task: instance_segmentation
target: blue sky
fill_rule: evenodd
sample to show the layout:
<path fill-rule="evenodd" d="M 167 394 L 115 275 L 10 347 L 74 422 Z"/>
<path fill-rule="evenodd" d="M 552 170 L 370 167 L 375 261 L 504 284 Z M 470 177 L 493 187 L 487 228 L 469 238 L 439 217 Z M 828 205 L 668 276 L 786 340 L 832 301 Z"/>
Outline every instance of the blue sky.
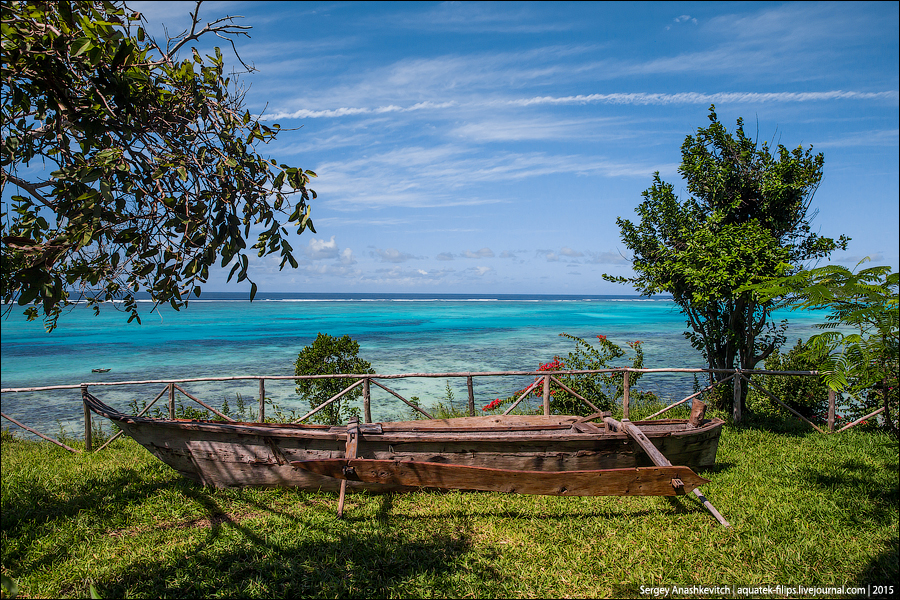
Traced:
<path fill-rule="evenodd" d="M 634 209 L 656 170 L 685 194 L 677 169 L 683 138 L 706 123 L 710 102 L 730 130 L 742 115 L 746 130 L 761 141 L 813 147 L 825 154 L 825 176 L 814 198 L 814 228 L 824 235 L 853 237 L 848 251 L 834 254 L 833 261 L 853 267 L 864 255 L 898 268 L 898 3 L 440 3 L 209 2 L 201 8 L 203 20 L 240 14 L 252 37 L 237 42 L 242 58 L 259 70 L 241 80 L 250 85 L 246 106 L 287 128 L 266 152 L 280 161 L 317 172 L 312 216 L 318 232 L 292 240 L 301 267 L 278 272 L 278 258 L 256 260 L 250 275 L 266 292 L 405 292 L 630 294 L 632 289 L 602 281 L 601 273 L 630 274 L 629 254 L 621 241 L 615 217 L 635 219 Z M 153 34 L 184 29 L 193 2 L 135 2 L 128 5 L 143 12 Z M 218 273 L 204 290 L 239 291 Z"/>

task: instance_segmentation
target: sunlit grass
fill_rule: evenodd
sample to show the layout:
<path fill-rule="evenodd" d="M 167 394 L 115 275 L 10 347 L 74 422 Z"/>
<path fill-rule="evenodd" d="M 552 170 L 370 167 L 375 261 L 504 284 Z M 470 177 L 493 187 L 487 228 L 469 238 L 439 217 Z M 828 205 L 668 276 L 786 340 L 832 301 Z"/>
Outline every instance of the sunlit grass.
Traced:
<path fill-rule="evenodd" d="M 898 580 L 898 449 L 896 439 L 878 432 L 849 432 L 827 437 L 795 427 L 757 425 L 724 429 L 716 469 L 701 474 L 712 480 L 703 491 L 734 527 L 725 530 L 692 498 L 566 498 L 459 492 L 423 492 L 385 496 L 349 495 L 344 520 L 336 519 L 337 495 L 284 489 L 213 490 L 186 481 L 129 439 L 118 440 L 101 453 L 72 455 L 53 445 L 2 437 L 2 566 L 25 597 L 85 597 L 92 582 L 103 597 L 284 596 L 335 597 L 584 597 L 631 596 L 643 584 L 789 584 L 818 585 L 886 583 Z"/>

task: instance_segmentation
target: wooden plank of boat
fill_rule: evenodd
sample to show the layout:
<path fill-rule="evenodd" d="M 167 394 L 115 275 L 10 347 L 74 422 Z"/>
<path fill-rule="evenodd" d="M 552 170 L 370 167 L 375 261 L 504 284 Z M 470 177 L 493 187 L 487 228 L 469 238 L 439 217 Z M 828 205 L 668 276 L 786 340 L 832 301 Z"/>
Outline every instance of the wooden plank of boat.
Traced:
<path fill-rule="evenodd" d="M 611 430 L 624 430 L 648 455 L 655 464 L 661 467 L 671 465 L 670 461 L 657 449 L 638 426 L 626 419 L 620 422 L 610 417 L 608 413 L 604 413 L 603 420 Z M 699 484 L 686 491 L 692 491 L 707 510 L 726 528 L 730 528 L 730 524 L 707 499 L 699 488 Z M 696 400 L 697 407 L 692 407 L 692 412 L 690 422 L 694 427 L 698 427 L 705 413 L 706 405 Z M 673 478 L 671 484 L 673 488 L 679 488 L 684 482 L 678 478 Z"/>
<path fill-rule="evenodd" d="M 527 494 L 567 496 L 624 496 L 628 495 L 649 496 L 672 496 L 685 493 L 708 481 L 684 466 L 648 467 L 576 471 L 523 471 L 432 462 L 366 459 L 319 459 L 291 462 L 292 466 L 325 476 L 346 480 L 419 487 L 475 490 Z M 670 481 L 676 478 L 685 483 L 682 488 L 674 488 Z"/>
<path fill-rule="evenodd" d="M 346 459 L 352 459 L 356 458 L 357 454 L 359 438 L 359 428 L 358 417 L 353 417 L 348 424 L 347 429 L 347 439 L 345 453 Z M 337 516 L 343 518 L 344 503 L 347 486 L 347 479 L 344 479 L 341 483 Z"/>

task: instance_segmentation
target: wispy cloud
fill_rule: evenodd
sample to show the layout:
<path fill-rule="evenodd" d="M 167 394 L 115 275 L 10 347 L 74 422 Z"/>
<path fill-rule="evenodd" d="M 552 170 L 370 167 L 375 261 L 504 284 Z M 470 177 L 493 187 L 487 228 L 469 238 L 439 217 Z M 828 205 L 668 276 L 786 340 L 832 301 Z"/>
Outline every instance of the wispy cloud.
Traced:
<path fill-rule="evenodd" d="M 506 152 L 474 156 L 466 146 L 444 145 L 431 148 L 414 146 L 398 148 L 382 153 L 341 163 L 325 163 L 316 168 L 319 177 L 315 189 L 330 208 L 341 210 L 358 210 L 364 208 L 394 206 L 417 207 L 472 206 L 512 201 L 509 197 L 481 196 L 476 184 L 518 181 L 556 174 L 599 175 L 618 177 L 645 177 L 656 171 L 667 174 L 676 172 L 676 164 L 655 165 L 608 160 L 602 157 L 578 155 L 555 155 L 539 152 L 524 153 Z M 377 187 L 372 185 L 372 173 L 391 173 L 390 177 L 382 178 Z M 458 193 L 467 188 L 471 193 Z"/>
<path fill-rule="evenodd" d="M 389 248 L 385 249 L 376 249 L 372 252 L 372 256 L 379 258 L 382 262 L 395 263 L 401 263 L 421 258 L 411 254 L 400 251 L 394 248 Z"/>
<path fill-rule="evenodd" d="M 838 100 L 868 100 L 883 99 L 897 101 L 898 91 L 867 92 L 834 90 L 823 92 L 729 92 L 705 93 L 694 92 L 674 93 L 621 93 L 581 95 L 557 97 L 547 96 L 508 101 L 510 105 L 528 106 L 542 104 L 562 105 L 591 104 L 597 103 L 610 104 L 651 105 L 687 104 L 736 103 L 787 103 Z"/>
<path fill-rule="evenodd" d="M 442 31 L 489 32 L 516 33 L 524 34 L 571 30 L 574 24 L 549 20 L 542 15 L 533 12 L 527 4 L 518 4 L 510 6 L 506 4 L 443 2 L 426 11 L 411 14 L 406 12 L 395 15 L 394 21 L 397 25 L 418 30 L 425 29 Z"/>
<path fill-rule="evenodd" d="M 494 252 L 490 248 L 484 247 L 479 250 L 475 251 L 465 251 L 462 255 L 466 258 L 474 259 L 491 258 L 495 256 Z"/>
<path fill-rule="evenodd" d="M 813 144 L 817 148 L 860 146 L 897 146 L 900 142 L 900 130 L 896 129 L 886 130 L 863 131 L 829 139 Z"/>
<path fill-rule="evenodd" d="M 896 102 L 900 96 L 898 90 L 872 92 L 833 90 L 817 92 L 719 92 L 711 93 L 691 92 L 669 93 L 633 93 L 583 94 L 564 96 L 540 96 L 504 100 L 486 99 L 480 102 L 469 102 L 463 105 L 456 101 L 440 102 L 421 102 L 405 107 L 395 105 L 372 107 L 344 107 L 318 110 L 302 109 L 291 112 L 278 112 L 263 116 L 263 120 L 274 120 L 316 118 L 336 118 L 352 116 L 460 108 L 490 108 L 500 105 L 526 107 L 544 105 L 577 105 L 600 104 L 623 105 L 680 105 L 722 103 L 741 103 L 748 104 L 821 102 L 843 100 L 886 100 Z M 527 123 L 521 123 L 539 131 L 533 136 L 544 137 L 542 129 L 552 128 L 556 130 L 577 127 L 580 122 L 571 120 L 542 125 L 536 118 Z M 477 128 L 477 124 L 467 124 L 454 130 L 464 134 Z M 500 126 L 497 137 L 508 139 Z M 526 134 L 517 134 L 520 139 L 528 139 Z"/>

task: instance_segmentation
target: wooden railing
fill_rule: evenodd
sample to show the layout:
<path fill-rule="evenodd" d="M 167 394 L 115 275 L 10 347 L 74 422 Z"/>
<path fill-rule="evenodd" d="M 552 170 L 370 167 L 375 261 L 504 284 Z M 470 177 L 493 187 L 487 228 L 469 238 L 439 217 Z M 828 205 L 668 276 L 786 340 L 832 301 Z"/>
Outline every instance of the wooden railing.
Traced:
<path fill-rule="evenodd" d="M 728 374 L 724 378 L 691 395 L 671 404 L 647 418 L 652 419 L 698 396 L 730 381 L 733 385 L 735 402 L 732 416 L 735 423 L 741 422 L 741 407 L 742 385 L 744 381 L 820 432 L 825 433 L 821 428 L 778 398 L 758 383 L 750 379 L 750 375 L 805 376 L 818 376 L 816 371 L 721 370 L 676 368 L 639 369 L 623 367 L 610 369 L 561 371 L 522 371 L 374 374 L 311 375 L 202 377 L 171 380 L 162 379 L 112 382 L 98 382 L 23 388 L 3 388 L 0 393 L 18 393 L 73 389 L 86 390 L 90 387 L 102 387 L 165 384 L 165 388 L 136 415 L 141 417 L 160 399 L 167 395 L 169 418 L 176 418 L 176 391 L 227 421 L 234 422 L 233 418 L 214 408 L 188 392 L 180 384 L 196 382 L 220 382 L 250 380 L 258 380 L 258 421 L 265 422 L 266 381 L 312 379 L 350 379 L 355 381 L 338 393 L 292 422 L 297 423 L 304 421 L 358 387 L 362 386 L 364 423 L 371 423 L 371 384 L 381 388 L 427 418 L 434 418 L 426 410 L 385 385 L 382 380 L 416 378 L 466 378 L 468 397 L 468 414 L 475 416 L 474 377 L 534 376 L 534 380 L 502 414 L 508 414 L 541 386 L 543 414 L 550 415 L 550 384 L 555 384 L 583 402 L 597 413 L 601 409 L 562 382 L 560 376 L 621 373 L 623 377 L 622 399 L 623 417 L 628 420 L 630 408 L 630 373 L 651 373 Z M 0 416 L 20 427 L 71 452 L 79 452 L 60 441 L 20 422 L 0 411 Z M 91 410 L 84 404 L 84 438 L 86 451 L 92 451 L 92 423 Z M 827 424 L 828 432 L 835 432 L 836 393 L 829 390 Z M 883 407 L 840 428 L 837 432 L 846 430 L 882 412 Z M 108 439 L 98 450 L 105 448 L 112 440 L 121 435 L 121 431 Z"/>

